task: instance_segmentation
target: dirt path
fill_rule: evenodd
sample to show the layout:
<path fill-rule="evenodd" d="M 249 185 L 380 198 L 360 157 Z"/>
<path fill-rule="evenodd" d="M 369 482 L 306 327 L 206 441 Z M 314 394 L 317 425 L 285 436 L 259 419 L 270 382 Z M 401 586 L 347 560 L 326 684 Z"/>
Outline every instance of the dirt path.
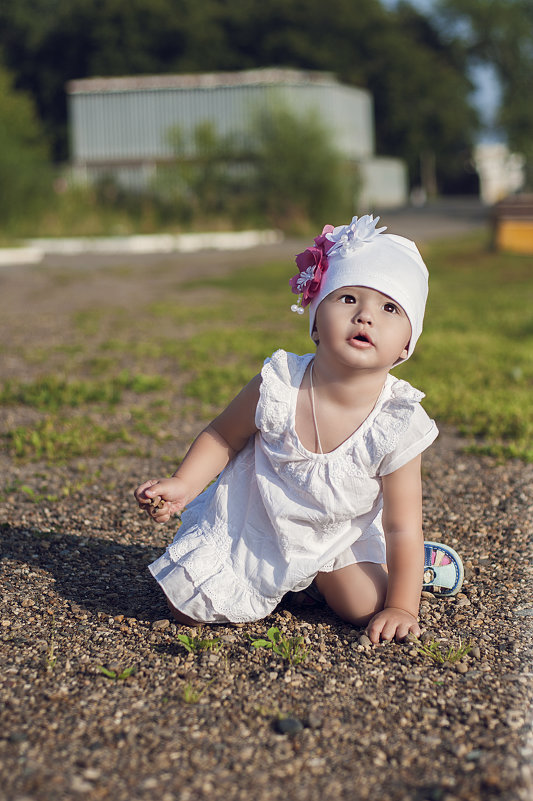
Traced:
<path fill-rule="evenodd" d="M 529 801 L 532 796 L 531 767 L 531 585 L 526 563 L 532 530 L 533 468 L 514 461 L 501 466 L 488 459 L 463 453 L 461 442 L 452 430 L 444 430 L 424 462 L 425 537 L 445 541 L 462 552 L 468 573 L 462 594 L 447 601 L 425 597 L 420 608 L 425 643 L 439 642 L 443 651 L 469 643 L 470 653 L 455 663 L 438 664 L 412 643 L 368 648 L 355 630 L 319 606 L 301 606 L 292 598 L 265 621 L 253 625 L 203 628 L 203 639 L 221 637 L 220 647 L 189 654 L 176 635 L 188 632 L 172 624 L 145 567 L 172 536 L 171 528 L 157 529 L 138 516 L 129 498 L 136 479 L 176 458 L 176 448 L 190 440 L 195 424 L 191 419 L 170 443 L 162 442 L 149 458 L 143 448 L 118 457 L 110 446 L 104 456 L 60 466 L 15 463 L 3 452 L 4 497 L 0 514 L 2 593 L 0 624 L 0 761 L 1 797 L 13 801 L 75 799 L 126 801 L 194 801 L 198 799 L 326 801 L 373 799 L 392 801 Z M 121 306 L 133 316 L 140 298 L 160 297 L 179 276 L 199 275 L 250 262 L 251 254 L 241 253 L 134 264 L 125 272 L 118 266 L 83 264 L 1 271 L 0 334 L 3 345 L 1 378 L 39 371 L 38 349 L 72 346 L 72 318 L 101 302 Z M 250 637 L 264 635 L 271 624 L 304 641 L 306 660 L 292 666 L 276 655 L 250 646 Z M 67 499 L 36 498 L 44 481 L 52 494 L 75 476 L 84 478 Z M 2 407 L 2 432 L 32 418 L 26 408 Z"/>

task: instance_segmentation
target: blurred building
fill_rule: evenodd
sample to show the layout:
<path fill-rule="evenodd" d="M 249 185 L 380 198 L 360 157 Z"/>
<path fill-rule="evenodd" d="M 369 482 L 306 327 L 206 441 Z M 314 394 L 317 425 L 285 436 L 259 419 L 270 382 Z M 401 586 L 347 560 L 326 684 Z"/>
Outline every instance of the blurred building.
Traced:
<path fill-rule="evenodd" d="M 479 143 L 474 150 L 474 163 L 480 179 L 480 195 L 484 204 L 491 205 L 497 203 L 507 196 L 515 193 L 523 187 L 525 180 L 525 159 L 523 155 L 515 153 L 511 153 L 506 145 L 502 143 Z"/>
<path fill-rule="evenodd" d="M 283 105 L 298 113 L 316 112 L 332 131 L 333 143 L 343 156 L 359 166 L 362 180 L 361 203 L 384 208 L 402 205 L 407 201 L 408 184 L 405 164 L 401 160 L 375 156 L 373 102 L 370 92 L 341 84 L 329 73 L 270 68 L 228 73 L 83 79 L 69 82 L 67 86 L 73 175 L 78 182 L 93 182 L 109 175 L 119 184 L 130 189 L 141 190 L 153 185 L 157 174 L 176 159 L 176 136 L 183 142 L 194 143 L 194 130 L 208 122 L 218 137 L 231 136 L 234 146 L 248 149 L 256 113 Z"/>

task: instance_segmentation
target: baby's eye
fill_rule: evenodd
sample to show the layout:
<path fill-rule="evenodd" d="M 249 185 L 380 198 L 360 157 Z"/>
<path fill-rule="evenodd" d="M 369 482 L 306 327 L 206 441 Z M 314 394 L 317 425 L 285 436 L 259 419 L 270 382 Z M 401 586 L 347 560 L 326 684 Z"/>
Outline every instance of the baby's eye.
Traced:
<path fill-rule="evenodd" d="M 356 301 L 355 297 L 352 295 L 346 294 L 342 296 L 341 296 L 340 300 L 344 303 L 351 304 L 355 303 Z"/>
<path fill-rule="evenodd" d="M 386 303 L 385 303 L 383 308 L 386 312 L 393 313 L 399 313 L 399 309 L 394 303 L 388 302 Z"/>

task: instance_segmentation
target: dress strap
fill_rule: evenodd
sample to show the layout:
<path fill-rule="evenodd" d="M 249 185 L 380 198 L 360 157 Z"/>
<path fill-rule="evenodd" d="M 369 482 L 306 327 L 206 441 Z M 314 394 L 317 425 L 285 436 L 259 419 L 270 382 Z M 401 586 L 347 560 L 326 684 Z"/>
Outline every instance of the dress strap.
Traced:
<path fill-rule="evenodd" d="M 313 372 L 314 360 L 312 360 L 310 368 L 310 390 L 311 402 L 312 414 L 316 437 L 319 449 L 319 453 L 323 455 L 323 451 L 319 434 L 316 416 L 315 405 L 314 393 L 313 378 Z"/>

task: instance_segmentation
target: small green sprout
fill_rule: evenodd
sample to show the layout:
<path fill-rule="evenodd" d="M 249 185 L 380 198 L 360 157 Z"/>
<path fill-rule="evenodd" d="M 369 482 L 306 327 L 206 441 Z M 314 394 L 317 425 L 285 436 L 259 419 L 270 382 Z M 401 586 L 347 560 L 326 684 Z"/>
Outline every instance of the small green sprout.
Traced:
<path fill-rule="evenodd" d="M 466 655 L 467 655 L 473 646 L 472 643 L 461 643 L 456 647 L 449 645 L 447 648 L 436 641 L 434 640 L 427 643 L 418 645 L 418 651 L 421 655 L 430 657 L 434 661 L 439 664 L 444 664 L 448 663 L 453 664 L 461 660 Z"/>
<path fill-rule="evenodd" d="M 198 703 L 201 697 L 212 683 L 216 679 L 212 679 L 204 685 L 202 689 L 197 689 L 193 686 L 191 682 L 188 682 L 183 688 L 182 696 L 185 703 L 190 704 L 194 704 Z"/>
<path fill-rule="evenodd" d="M 193 653 L 210 650 L 216 653 L 220 650 L 222 643 L 219 637 L 202 639 L 199 635 L 191 636 L 184 634 L 178 634 L 177 638 L 183 646 L 189 653 Z"/>
<path fill-rule="evenodd" d="M 134 666 L 127 668 L 120 672 L 110 669 L 104 667 L 99 665 L 98 668 L 99 672 L 107 678 L 114 681 L 125 680 L 131 676 L 136 673 L 136 667 Z"/>
<path fill-rule="evenodd" d="M 266 634 L 267 639 L 260 638 L 252 641 L 252 646 L 256 648 L 266 648 L 288 661 L 290 665 L 295 665 L 304 662 L 307 657 L 307 651 L 304 645 L 304 640 L 302 636 L 290 637 L 283 635 L 277 627 L 271 627 Z"/>

